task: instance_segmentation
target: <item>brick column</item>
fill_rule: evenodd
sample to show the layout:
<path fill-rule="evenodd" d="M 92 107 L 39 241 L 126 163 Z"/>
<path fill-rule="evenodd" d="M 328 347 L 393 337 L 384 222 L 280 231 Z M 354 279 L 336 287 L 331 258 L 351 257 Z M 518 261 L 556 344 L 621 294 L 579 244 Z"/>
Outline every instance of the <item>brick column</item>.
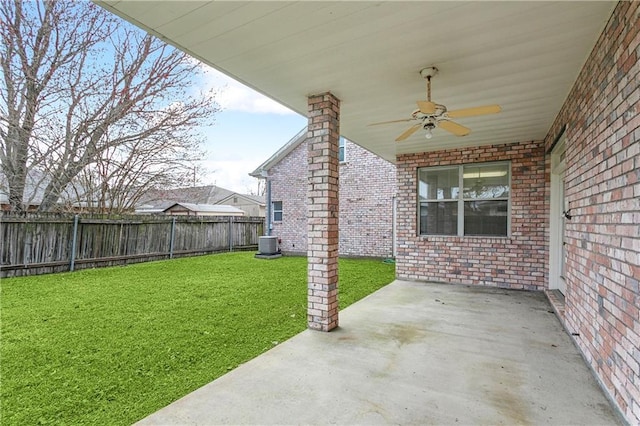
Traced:
<path fill-rule="evenodd" d="M 309 328 L 321 331 L 329 331 L 338 326 L 338 261 L 339 233 L 338 227 L 339 207 L 339 163 L 338 159 L 339 143 L 339 100 L 329 92 L 308 97 L 308 177 L 309 181 L 308 192 L 308 305 L 307 316 Z"/>

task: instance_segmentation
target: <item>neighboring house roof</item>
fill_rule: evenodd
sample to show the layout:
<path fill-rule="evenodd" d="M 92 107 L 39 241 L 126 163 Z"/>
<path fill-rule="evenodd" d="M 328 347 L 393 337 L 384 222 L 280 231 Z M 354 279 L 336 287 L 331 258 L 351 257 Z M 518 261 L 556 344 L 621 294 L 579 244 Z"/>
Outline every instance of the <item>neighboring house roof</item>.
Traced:
<path fill-rule="evenodd" d="M 300 131 L 268 159 L 252 172 L 248 175 L 258 178 L 265 178 L 262 172 L 266 172 L 279 162 L 298 146 L 307 139 L 307 126 L 306 126 Z"/>
<path fill-rule="evenodd" d="M 145 204 L 146 205 L 141 205 L 137 206 L 135 210 L 135 214 L 160 214 L 164 212 L 164 209 L 168 206 L 161 207 Z"/>
<path fill-rule="evenodd" d="M 158 210 L 163 211 L 167 208 L 179 203 L 183 205 L 187 204 L 198 205 L 218 205 L 223 204 L 234 196 L 241 197 L 247 201 L 261 205 L 265 205 L 265 199 L 264 197 L 238 193 L 215 185 L 209 185 L 205 186 L 168 189 L 151 189 L 141 198 L 136 210 L 148 212 L 151 210 Z"/>
<path fill-rule="evenodd" d="M 150 189 L 140 200 L 140 204 L 153 204 L 155 207 L 160 202 L 172 201 L 173 203 L 182 202 L 200 204 L 214 204 L 234 193 L 233 191 L 214 185 L 206 185 L 208 186 L 191 187 L 168 189 Z"/>
<path fill-rule="evenodd" d="M 220 200 L 215 204 L 224 204 L 228 201 L 234 197 L 237 197 L 258 205 L 263 206 L 266 204 L 265 197 L 261 196 L 245 194 L 234 193 Z"/>
<path fill-rule="evenodd" d="M 27 173 L 23 195 L 24 203 L 33 206 L 40 205 L 44 197 L 46 188 L 50 181 L 49 176 L 45 173 L 31 168 Z M 66 201 L 73 201 L 73 204 L 79 206 L 87 205 L 87 190 L 75 181 L 67 185 L 58 199 L 58 203 L 63 203 Z M 8 191 L 8 183 L 4 172 L 0 170 L 0 204 L 9 204 Z"/>
<path fill-rule="evenodd" d="M 165 209 L 173 205 L 178 201 L 174 200 L 155 200 L 155 201 L 142 204 L 138 204 L 136 207 L 136 212 L 140 210 L 140 211 L 144 210 L 145 211 L 157 210 L 161 212 Z"/>
<path fill-rule="evenodd" d="M 240 214 L 244 215 L 244 211 L 235 207 L 227 205 L 222 205 L 200 204 L 186 203 L 180 202 L 182 203 L 175 203 L 168 207 L 163 210 L 165 212 L 175 207 L 176 206 L 180 206 L 188 210 L 198 213 L 198 212 L 205 213 L 230 214 Z"/>

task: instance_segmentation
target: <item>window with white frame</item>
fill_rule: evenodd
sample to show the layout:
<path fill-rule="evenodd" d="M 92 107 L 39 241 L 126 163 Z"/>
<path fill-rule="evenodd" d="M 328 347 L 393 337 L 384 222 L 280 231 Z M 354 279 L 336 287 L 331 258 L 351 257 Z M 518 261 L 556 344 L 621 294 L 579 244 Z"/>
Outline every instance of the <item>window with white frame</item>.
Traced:
<path fill-rule="evenodd" d="M 346 139 L 342 136 L 340 136 L 339 143 L 339 162 L 345 162 L 346 160 Z"/>
<path fill-rule="evenodd" d="M 283 215 L 283 205 L 282 201 L 273 201 L 272 204 L 273 217 L 273 221 L 276 222 L 282 221 Z"/>
<path fill-rule="evenodd" d="M 509 236 L 510 186 L 510 162 L 471 164 L 454 166 L 418 168 L 419 234 L 424 235 L 485 236 Z"/>

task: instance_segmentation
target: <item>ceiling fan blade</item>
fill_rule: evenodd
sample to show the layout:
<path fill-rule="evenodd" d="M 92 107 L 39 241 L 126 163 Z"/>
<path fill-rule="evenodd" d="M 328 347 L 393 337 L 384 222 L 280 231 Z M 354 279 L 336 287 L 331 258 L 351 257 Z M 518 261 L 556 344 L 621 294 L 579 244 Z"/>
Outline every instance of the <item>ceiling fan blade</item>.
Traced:
<path fill-rule="evenodd" d="M 469 108 L 450 111 L 447 112 L 447 116 L 451 118 L 457 118 L 475 116 L 498 113 L 501 112 L 501 107 L 498 105 L 487 105 L 485 106 L 475 107 Z"/>
<path fill-rule="evenodd" d="M 398 142 L 405 140 L 422 127 L 422 126 L 421 122 L 412 126 L 396 138 L 395 141 Z"/>
<path fill-rule="evenodd" d="M 417 101 L 417 104 L 419 109 L 421 113 L 426 114 L 434 114 L 436 111 L 436 104 L 430 101 Z"/>
<path fill-rule="evenodd" d="M 468 135 L 471 131 L 470 129 L 455 122 L 447 120 L 442 120 L 437 123 L 438 127 L 439 127 L 457 136 L 464 136 Z"/>
<path fill-rule="evenodd" d="M 368 124 L 368 126 L 373 126 L 378 125 L 389 124 L 393 123 L 406 122 L 412 121 L 415 119 L 413 118 L 407 118 L 409 119 L 405 119 L 393 120 L 389 121 L 379 122 Z"/>

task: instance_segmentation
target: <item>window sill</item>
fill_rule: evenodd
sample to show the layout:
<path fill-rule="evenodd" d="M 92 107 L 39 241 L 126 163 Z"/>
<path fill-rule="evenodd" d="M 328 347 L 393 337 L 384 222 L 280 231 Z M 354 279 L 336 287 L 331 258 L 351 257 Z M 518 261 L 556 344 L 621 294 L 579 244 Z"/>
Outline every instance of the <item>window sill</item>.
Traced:
<path fill-rule="evenodd" d="M 473 241 L 479 241 L 483 243 L 509 244 L 513 242 L 512 236 L 468 236 L 446 235 L 418 235 L 418 238 L 423 241 L 441 242 L 462 241 L 466 242 Z"/>

